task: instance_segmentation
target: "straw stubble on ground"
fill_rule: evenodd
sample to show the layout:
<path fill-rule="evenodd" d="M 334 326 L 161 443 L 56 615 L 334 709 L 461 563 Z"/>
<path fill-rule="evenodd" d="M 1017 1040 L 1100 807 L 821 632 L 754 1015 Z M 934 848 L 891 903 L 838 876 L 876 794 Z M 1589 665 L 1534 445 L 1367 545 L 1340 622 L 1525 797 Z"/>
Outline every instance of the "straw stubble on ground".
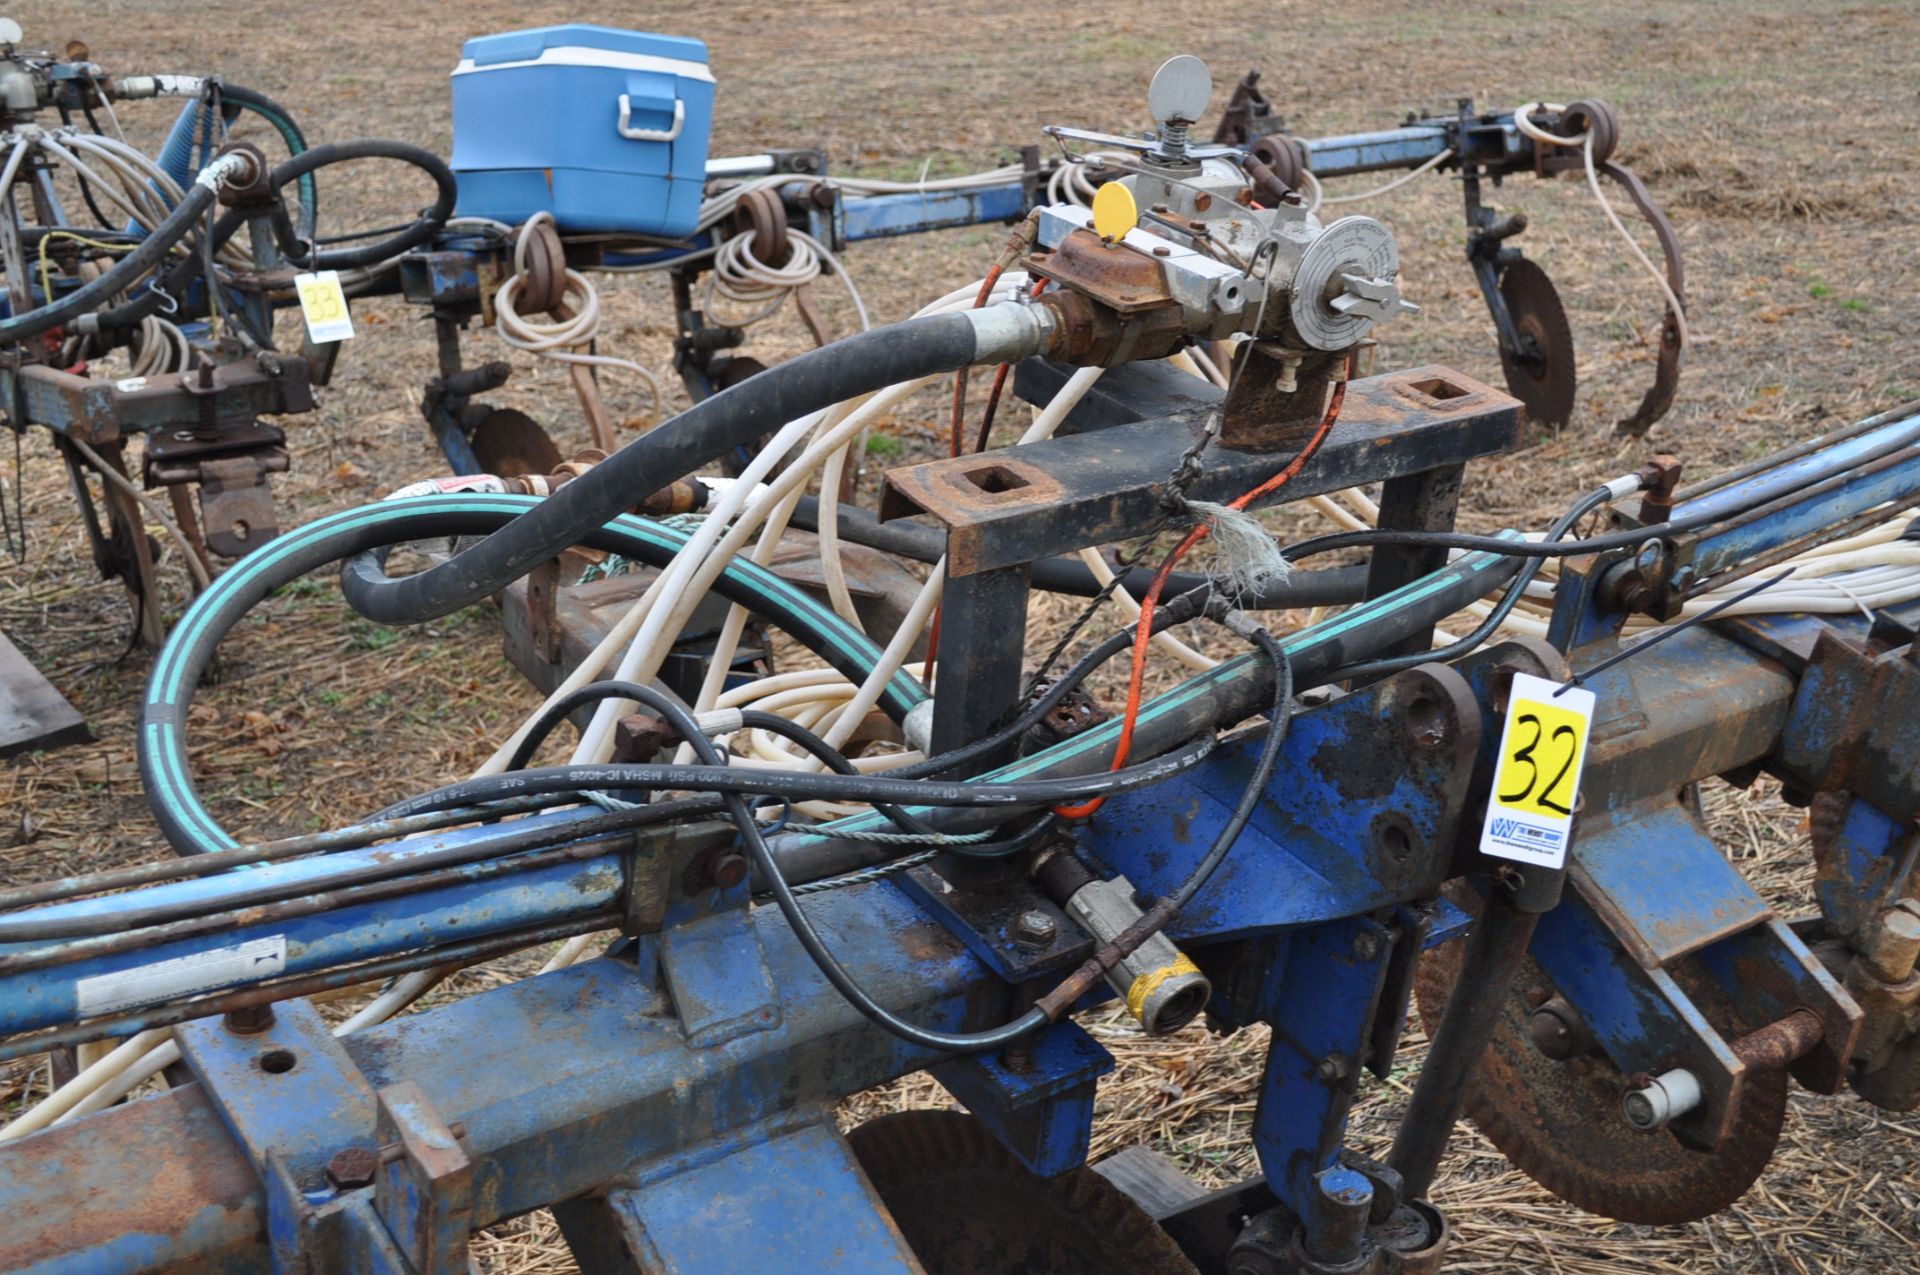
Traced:
<path fill-rule="evenodd" d="M 1603 96 L 1622 111 L 1623 153 L 1671 210 L 1687 253 L 1694 347 L 1675 411 L 1645 443 L 1622 444 L 1611 432 L 1652 375 L 1646 339 L 1659 308 L 1576 181 L 1514 181 L 1494 197 L 1532 218 L 1522 243 L 1559 283 L 1579 345 L 1580 401 L 1574 426 L 1473 471 L 1462 517 L 1471 527 L 1540 526 L 1581 489 L 1669 450 L 1698 476 L 1920 394 L 1920 324 L 1900 290 L 1913 269 L 1920 146 L 1910 72 L 1920 13 L 1902 4 L 1400 5 L 1364 2 L 1134 11 L 1106 2 L 1043 13 L 1004 3 L 907 12 L 851 4 L 635 6 L 595 14 L 603 21 L 705 37 L 720 84 L 716 152 L 819 143 L 839 168 L 904 178 L 986 166 L 1051 122 L 1134 129 L 1150 69 L 1174 51 L 1207 56 L 1222 87 L 1252 66 L 1291 123 L 1306 134 L 1389 126 L 1408 109 Z M 247 836 L 315 829 L 471 769 L 536 701 L 501 657 L 494 617 L 479 608 L 415 630 L 383 630 L 350 616 L 324 573 L 287 589 L 239 628 L 194 713 L 194 766 L 215 810 Z M 1531 1184 L 1464 1128 L 1435 1196 L 1457 1224 L 1454 1269 L 1493 1272 L 1897 1272 L 1917 1266 L 1913 1119 L 1884 1116 L 1852 1098 L 1795 1096 L 1777 1163 L 1739 1206 L 1709 1221 L 1665 1230 L 1619 1225 L 1577 1214 Z M 383 134 L 446 150 L 450 137 L 445 76 L 466 36 L 581 17 L 578 7 L 493 1 L 321 9 L 280 0 L 37 2 L 12 7 L 34 45 L 83 38 L 110 69 L 218 72 L 292 107 L 314 141 Z M 72 502 L 44 434 L 34 434 L 19 468 L 0 453 L 0 478 L 24 503 L 29 553 L 0 572 L 0 625 L 90 718 L 97 743 L 0 766 L 0 878 L 11 883 L 161 855 L 134 767 L 130 721 L 150 657 L 125 650 L 132 620 L 118 586 L 95 580 Z M 293 473 L 275 483 L 284 521 L 301 522 L 443 470 L 415 408 L 434 353 L 423 314 L 392 299 L 357 303 L 359 331 L 317 413 L 290 424 Z M 1109 1015 L 1090 1025 L 1121 1061 L 1102 1093 L 1096 1155 L 1144 1140 L 1211 1185 L 1252 1170 L 1246 1139 L 1265 1042 L 1257 1030 L 1218 1040 L 1198 1028 L 1155 1042 Z M 1461 254 L 1457 191 L 1431 178 L 1366 207 L 1401 237 L 1407 294 L 1425 308 L 1383 333 L 1380 368 L 1439 362 L 1498 385 L 1490 329 Z M 981 271 L 1002 235 L 990 228 L 859 247 L 849 261 L 878 318 L 896 318 Z M 1711 795 L 1712 819 L 1731 857 L 1785 908 L 1806 903 L 1810 871 L 1803 819 L 1765 790 Z M 631 277 L 606 283 L 604 349 L 663 367 L 673 331 L 664 281 Z M 323 187 L 325 229 L 391 223 L 425 197 L 359 165 Z M 572 1269 L 547 1215 L 537 1213 L 481 1240 L 482 1267 L 497 1274 Z M 519 359 L 500 403 L 525 409 L 574 446 L 585 432 L 561 371 Z M 1365 1089 L 1353 1133 L 1363 1151 L 1385 1147 L 1424 1043 L 1416 1033 L 1390 1083 Z M 871 468 L 929 454 L 945 423 L 931 394 L 895 415 Z M 845 1119 L 947 1099 L 923 1077 L 849 1101 Z M 790 313 L 753 330 L 753 352 L 770 361 L 806 347 Z M 1081 604 L 1049 598 L 1034 604 L 1036 658 Z M 44 1072 L 0 1070 L 0 1111 L 43 1092 Z M 166 113 L 149 105 L 122 112 L 135 141 L 156 141 Z M 471 991 L 534 968 L 529 957 L 458 980 Z M 645 396 L 614 375 L 606 382 L 617 413 L 639 412 Z M 844 332 L 853 320 L 833 281 L 820 284 L 826 313 Z M 497 340 L 471 337 L 476 357 L 502 357 Z"/>

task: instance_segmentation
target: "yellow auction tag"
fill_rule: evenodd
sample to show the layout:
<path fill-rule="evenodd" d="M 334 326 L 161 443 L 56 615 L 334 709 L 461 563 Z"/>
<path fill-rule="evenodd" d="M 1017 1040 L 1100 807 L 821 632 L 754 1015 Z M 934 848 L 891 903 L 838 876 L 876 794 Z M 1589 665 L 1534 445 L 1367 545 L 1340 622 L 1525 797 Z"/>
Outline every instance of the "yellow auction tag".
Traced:
<path fill-rule="evenodd" d="M 1139 223 L 1139 216 L 1137 204 L 1130 190 L 1119 181 L 1110 181 L 1100 187 L 1095 195 L 1092 206 L 1093 229 L 1104 240 L 1117 242 Z"/>
<path fill-rule="evenodd" d="M 355 336 L 347 301 L 336 270 L 295 275 L 294 284 L 311 340 L 316 343 L 337 342 Z"/>
<path fill-rule="evenodd" d="M 1495 778 L 1479 849 L 1487 855 L 1558 868 L 1565 863 L 1595 700 L 1593 693 L 1583 688 L 1563 686 L 1541 678 L 1520 674 L 1514 677 L 1497 757 Z"/>

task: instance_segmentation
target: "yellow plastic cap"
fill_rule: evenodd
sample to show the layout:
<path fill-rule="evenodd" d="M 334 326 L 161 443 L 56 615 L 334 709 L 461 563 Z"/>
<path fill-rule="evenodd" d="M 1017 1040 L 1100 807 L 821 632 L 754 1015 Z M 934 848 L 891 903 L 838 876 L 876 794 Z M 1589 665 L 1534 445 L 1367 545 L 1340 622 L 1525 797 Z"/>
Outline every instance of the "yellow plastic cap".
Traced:
<path fill-rule="evenodd" d="M 1101 238 L 1110 241 L 1120 241 L 1139 221 L 1138 207 L 1131 191 L 1117 180 L 1102 185 L 1096 193 L 1092 206 L 1093 228 Z"/>

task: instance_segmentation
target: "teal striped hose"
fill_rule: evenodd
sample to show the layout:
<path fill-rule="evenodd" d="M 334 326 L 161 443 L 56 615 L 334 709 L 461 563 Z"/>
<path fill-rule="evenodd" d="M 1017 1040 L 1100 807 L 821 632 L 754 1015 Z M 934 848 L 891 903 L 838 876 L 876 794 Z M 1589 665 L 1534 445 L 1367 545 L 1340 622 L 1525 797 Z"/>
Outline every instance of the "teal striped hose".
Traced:
<path fill-rule="evenodd" d="M 138 757 L 149 802 L 164 835 L 178 853 L 193 854 L 231 848 L 240 843 L 210 813 L 194 787 L 188 765 L 187 714 L 201 678 L 220 642 L 246 612 L 281 586 L 310 571 L 362 551 L 435 536 L 490 534 L 540 502 L 538 497 L 505 494 L 461 493 L 403 499 L 342 511 L 288 532 L 244 557 L 195 600 L 163 646 L 149 680 L 139 725 Z M 736 558 L 716 581 L 715 593 L 777 624 L 854 682 L 862 681 L 880 661 L 880 648 L 830 608 L 752 561 Z M 665 565 L 686 544 L 689 534 L 645 518 L 623 514 L 586 539 L 588 544 L 654 566 Z M 882 695 L 879 706 L 897 721 L 928 695 L 910 673 L 896 671 Z"/>

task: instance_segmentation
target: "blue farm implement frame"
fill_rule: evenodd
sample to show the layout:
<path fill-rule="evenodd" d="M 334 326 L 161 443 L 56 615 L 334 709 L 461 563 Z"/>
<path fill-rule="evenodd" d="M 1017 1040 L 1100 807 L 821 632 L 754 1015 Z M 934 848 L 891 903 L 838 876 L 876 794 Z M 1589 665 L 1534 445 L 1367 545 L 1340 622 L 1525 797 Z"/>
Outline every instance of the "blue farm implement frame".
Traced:
<path fill-rule="evenodd" d="M 702 871 L 734 836 L 718 821 L 609 834 L 584 807 L 473 827 L 332 834 L 323 853 L 12 914 L 55 923 L 179 903 L 222 921 L 0 945 L 0 1020 L 7 1054 L 175 1022 L 184 1072 L 168 1091 L 0 1146 L 0 1271 L 465 1273 L 473 1231 L 550 1206 L 586 1272 L 916 1271 L 916 1258 L 830 1114 L 843 1097 L 925 1068 L 1032 1174 L 1055 1178 L 1084 1164 L 1108 1052 L 1069 1018 L 1005 1052 L 945 1055 L 887 1034 L 835 992 L 748 875 Z M 1167 931 L 1211 981 L 1214 1026 L 1273 1028 L 1249 1136 L 1262 1176 L 1158 1217 L 1201 1270 L 1414 1272 L 1438 1269 L 1447 1225 L 1424 1195 L 1523 962 L 1552 981 L 1555 1013 L 1640 1089 L 1684 1075 L 1698 1093 L 1654 1118 L 1681 1153 L 1712 1157 L 1783 1069 L 1819 1093 L 1852 1084 L 1877 1102 L 1911 1100 L 1889 1078 L 1920 983 L 1886 927 L 1909 882 L 1920 789 L 1917 698 L 1911 607 L 1865 621 L 1778 617 L 1697 625 L 1589 678 L 1597 705 L 1573 852 L 1565 873 L 1484 859 L 1475 848 L 1509 684 L 1518 673 L 1560 681 L 1620 654 L 1628 609 L 1655 610 L 1920 500 L 1920 414 L 1905 408 L 1714 484 L 1656 487 L 1641 513 L 1679 529 L 1656 542 L 1568 561 L 1549 643 L 1515 639 L 1328 696 L 1296 713 L 1272 782 L 1225 864 Z M 1137 491 L 1108 492 L 1116 445 L 1145 485 L 1168 466 L 1134 434 L 1185 438 L 1212 402 L 1146 366 L 1115 370 L 1070 436 L 894 473 L 890 492 L 946 529 L 954 573 L 949 615 L 976 626 L 971 668 L 943 665 L 939 712 L 962 738 L 1004 706 L 1023 639 L 1001 603 L 1005 544 L 1040 553 L 1113 539 Z M 878 1001 L 920 1025 L 953 1032 L 1003 1023 L 1095 945 L 1027 881 L 935 864 L 808 895 L 806 911 Z M 1461 465 L 1511 442 L 1518 405 L 1442 368 L 1358 382 L 1340 432 L 1299 479 L 1298 494 L 1383 479 L 1387 525 L 1446 527 Z M 1148 898 L 1171 892 L 1205 851 L 1251 773 L 1258 742 L 1229 735 L 1204 762 L 1108 804 L 1074 849 Z M 1714 847 L 1691 794 L 1697 782 L 1767 773 L 1827 811 L 1814 919 L 1777 915 Z M 1424 641 L 1434 621 L 1511 573 L 1497 552 L 1380 562 L 1372 601 L 1284 639 L 1302 687 L 1384 642 Z M 615 926 L 626 934 L 603 957 L 338 1037 L 301 994 Z M 1408 1115 L 1384 1162 L 1354 1155 L 1343 1139 L 1362 1073 L 1391 1070 L 1427 950 L 1456 963 Z M 1149 702 L 1135 748 L 1160 750 L 1256 716 L 1273 698 L 1272 666 L 1245 656 Z M 791 880 L 825 879 L 874 860 L 866 818 L 774 840 Z M 986 783 L 1103 769 L 1118 725 L 1111 721 L 981 775 Z M 184 995 L 123 990 L 165 960 L 220 960 L 251 943 L 281 954 L 262 974 L 228 973 Z M 968 505 L 934 497 L 953 464 L 996 464 L 1049 495 Z M 1060 370 L 1034 363 L 1021 382 L 1044 391 Z M 59 895 L 8 891 L 10 906 Z"/>

